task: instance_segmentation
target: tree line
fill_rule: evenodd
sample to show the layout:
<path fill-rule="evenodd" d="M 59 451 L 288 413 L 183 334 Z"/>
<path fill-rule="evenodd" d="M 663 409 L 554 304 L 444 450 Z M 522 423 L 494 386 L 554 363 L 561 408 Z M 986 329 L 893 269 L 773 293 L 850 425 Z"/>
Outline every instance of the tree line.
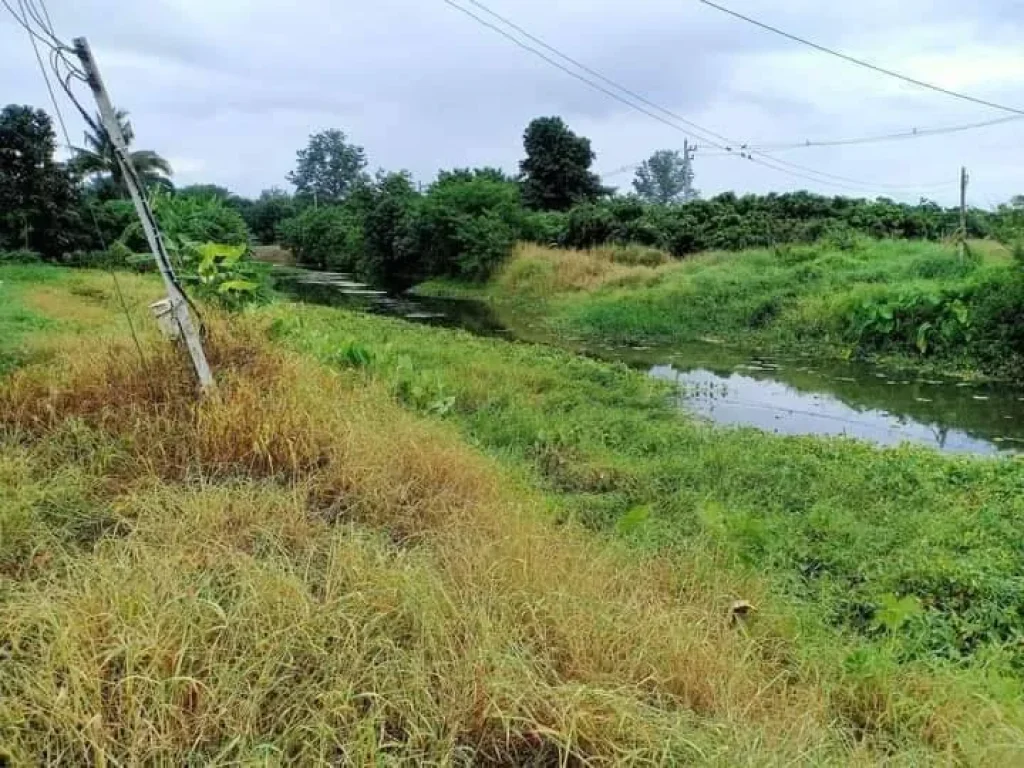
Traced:
<path fill-rule="evenodd" d="M 596 157 L 589 139 L 573 132 L 560 117 L 542 117 L 530 122 L 523 135 L 524 156 L 514 177 L 497 168 L 442 170 L 431 183 L 421 188 L 407 171 L 368 171 L 367 153 L 338 129 L 316 133 L 297 154 L 295 170 L 286 177 L 294 192 L 272 187 L 251 200 L 212 184 L 174 188 L 168 163 L 152 151 L 133 151 L 133 160 L 158 203 L 160 223 L 172 228 L 181 242 L 279 243 L 291 249 L 301 264 L 355 272 L 366 279 L 408 284 L 434 275 L 476 280 L 485 279 L 521 239 L 556 246 L 584 248 L 609 243 L 635 243 L 660 248 L 679 258 L 707 249 L 733 249 L 829 239 L 841 248 L 854 237 L 942 239 L 959 230 L 959 211 L 924 200 L 913 205 L 882 198 L 872 200 L 825 196 L 804 192 L 738 196 L 730 192 L 702 200 L 695 189 L 691 154 L 662 149 L 639 166 L 629 195 L 604 186 L 592 168 Z M 0 113 L 0 252 L 74 263 L 91 263 L 116 247 L 124 253 L 146 248 L 123 188 L 109 135 L 94 133 L 63 162 L 56 159 L 57 142 L 50 118 L 41 110 L 11 104 Z M 1024 237 L 1024 198 L 1019 197 L 994 212 L 971 210 L 968 220 L 968 237 L 995 237 L 1011 243 Z M 127 114 L 119 113 L 127 140 L 135 139 Z"/>

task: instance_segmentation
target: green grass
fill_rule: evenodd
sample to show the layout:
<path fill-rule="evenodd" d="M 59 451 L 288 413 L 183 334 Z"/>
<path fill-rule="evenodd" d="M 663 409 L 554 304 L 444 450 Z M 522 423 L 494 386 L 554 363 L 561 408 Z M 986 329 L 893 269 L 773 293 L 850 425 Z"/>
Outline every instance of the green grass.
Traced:
<path fill-rule="evenodd" d="M 5 266 L 0 269 L 0 374 L 11 371 L 29 359 L 30 352 L 25 343 L 26 338 L 53 327 L 53 321 L 39 313 L 31 311 L 25 304 L 24 293 L 28 287 L 57 277 L 57 273 L 42 267 L 25 265 L 21 266 Z"/>
<path fill-rule="evenodd" d="M 858 241 L 844 250 L 824 245 L 788 246 L 735 253 L 709 253 L 680 262 L 646 267 L 619 263 L 607 252 L 576 253 L 524 246 L 489 286 L 476 292 L 504 306 L 511 323 L 524 316 L 539 320 L 554 338 L 569 337 L 600 343 L 663 345 L 709 337 L 751 348 L 785 350 L 836 358 L 879 357 L 908 366 L 1012 376 L 1024 376 L 1024 336 L 1017 319 L 1024 310 L 1024 272 L 1003 254 L 976 243 L 973 255 L 961 264 L 953 248 L 928 242 Z M 435 283 L 424 290 L 451 293 L 451 286 Z"/>
<path fill-rule="evenodd" d="M 355 365 L 345 351 L 357 339 L 361 350 L 357 369 L 389 386 L 399 400 L 416 411 L 457 423 L 468 439 L 535 478 L 557 501 L 559 513 L 601 531 L 617 531 L 655 550 L 712 546 L 739 566 L 770 575 L 778 588 L 833 626 L 859 636 L 901 659 L 998 668 L 1011 675 L 1024 666 L 1024 581 L 1017 564 L 1024 541 L 1024 466 L 1020 461 L 958 458 L 915 447 L 885 450 L 845 439 L 785 438 L 754 431 L 710 428 L 681 416 L 667 401 L 665 389 L 639 374 L 547 348 L 479 339 L 461 333 L 411 326 L 395 321 L 329 311 L 287 307 L 279 309 L 274 333 L 300 349 L 342 368 Z"/>
<path fill-rule="evenodd" d="M 1019 461 L 955 458 L 915 447 L 881 451 L 862 443 L 715 429 L 685 417 L 668 402 L 666 388 L 640 374 L 542 346 L 509 343 L 349 312 L 282 303 L 226 321 L 211 313 L 210 355 L 221 384 L 216 396 L 196 402 L 187 365 L 145 326 L 145 357 L 135 355 L 101 273 L 52 272 L 18 299 L 57 325 L 22 330 L 25 344 L 61 339 L 56 359 L 18 371 L 0 387 L 0 757 L 19 763 L 417 763 L 874 764 L 1015 764 L 1024 752 L 1024 582 L 1018 563 L 1024 544 L 1024 467 Z M 141 323 L 156 282 L 127 280 L 128 303 Z M 740 598 L 756 605 L 747 623 L 729 622 L 729 605 Z"/>

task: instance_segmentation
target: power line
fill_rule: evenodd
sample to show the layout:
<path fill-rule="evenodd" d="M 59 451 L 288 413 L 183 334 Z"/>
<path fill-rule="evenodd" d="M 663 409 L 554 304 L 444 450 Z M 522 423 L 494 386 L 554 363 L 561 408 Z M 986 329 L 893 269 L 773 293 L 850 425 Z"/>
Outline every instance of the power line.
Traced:
<path fill-rule="evenodd" d="M 678 131 L 687 133 L 675 123 L 633 102 L 578 73 L 571 70 L 535 48 L 525 43 L 498 26 L 482 18 L 468 9 L 461 6 L 451 0 L 443 0 L 445 3 L 506 38 L 519 47 L 535 55 L 560 70 L 604 94 Z M 701 136 L 693 134 L 713 145 L 729 152 L 733 152 L 732 148 Z M 822 180 L 783 170 L 782 172 L 820 183 Z M 782 170 L 752 157 L 746 158 L 777 170 Z"/>
<path fill-rule="evenodd" d="M 1022 116 L 1011 115 L 990 120 L 944 127 L 928 128 L 916 128 L 906 131 L 830 140 L 807 140 L 800 142 L 751 142 L 743 147 L 761 151 L 782 151 L 816 147 L 830 147 L 868 144 L 902 140 L 908 140 L 962 132 L 1014 122 L 1024 119 Z"/>
<path fill-rule="evenodd" d="M 678 114 L 651 101 L 605 76 L 555 48 L 477 0 L 467 0 L 474 5 L 549 51 L 643 104 L 669 116 L 672 120 L 691 127 L 694 131 L 708 134 L 721 142 L 705 139 L 710 144 L 730 154 L 750 160 L 766 167 L 804 179 L 822 184 L 822 180 L 805 175 L 809 173 L 834 179 L 842 183 L 834 186 L 858 185 L 870 187 L 874 185 L 852 179 L 838 177 L 784 161 L 777 161 L 782 165 L 788 165 L 797 172 L 788 171 L 739 151 L 730 146 L 733 142 L 727 137 L 691 121 Z M 679 126 L 629 101 L 567 68 L 501 29 L 466 9 L 448 0 L 443 1 L 456 8 L 485 26 L 501 34 L 519 46 L 536 55 L 574 77 L 619 101 L 677 130 L 684 132 Z"/>
<path fill-rule="evenodd" d="M 950 186 L 955 182 L 947 180 L 937 182 L 921 184 L 907 185 L 885 185 L 897 189 L 911 190 L 916 191 L 941 188 Z M 598 175 L 603 179 L 608 178 L 637 170 L 642 165 L 644 161 L 625 165 Z M 715 157 L 736 156 L 723 152 L 712 155 L 703 155 Z"/>
<path fill-rule="evenodd" d="M 631 90 L 562 52 L 477 0 L 466 0 L 525 37 L 578 68 L 630 97 L 629 99 L 570 69 L 496 25 L 451 0 L 442 1 L 460 11 L 482 25 L 502 35 L 521 48 L 530 52 L 569 75 L 608 96 L 680 132 L 688 133 L 676 123 L 681 123 L 693 129 L 690 133 L 728 154 L 748 160 L 764 167 L 802 179 L 857 191 L 855 187 L 905 189 L 909 186 L 866 182 L 821 171 L 777 158 L 769 158 L 745 148 L 738 150 L 728 137 L 695 123 Z M 670 120 L 651 111 L 646 106 L 668 116 Z M 700 133 L 714 138 L 709 140 Z"/>
<path fill-rule="evenodd" d="M 32 34 L 32 31 L 26 22 L 25 27 L 47 90 L 67 144 L 70 150 L 70 142 L 69 133 L 57 100 L 56 95 L 49 78 L 41 55 L 39 49 L 36 36 Z M 26 0 L 18 0 L 20 8 L 23 14 L 22 19 L 26 13 Z"/>
<path fill-rule="evenodd" d="M 729 138 L 703 127 L 676 114 L 672 113 L 641 95 L 625 87 L 543 41 L 509 19 L 499 14 L 477 0 L 464 0 L 469 2 L 537 44 L 599 80 L 628 95 L 632 98 L 647 106 L 669 115 L 674 119 L 698 131 L 706 133 L 727 144 L 731 143 Z"/>
<path fill-rule="evenodd" d="M 10 4 L 8 0 L 0 0 L 0 4 L 4 6 L 15 20 L 33 39 L 38 40 L 49 47 L 62 45 L 56 37 L 51 35 L 51 39 L 47 39 L 39 34 L 27 21 L 24 14 L 19 14 Z M 44 27 L 44 32 L 50 33 Z"/>
<path fill-rule="evenodd" d="M 48 32 L 56 43 L 50 48 L 54 58 L 52 65 L 56 77 L 60 82 L 60 74 L 55 63 L 61 54 L 61 44 L 54 31 L 52 21 L 46 8 L 44 0 L 40 0 L 46 20 L 45 24 L 38 15 L 29 11 L 33 0 L 17 0 L 23 15 L 19 18 L 5 0 L 3 3 L 27 31 L 35 56 L 64 138 L 66 148 L 70 151 L 74 151 L 67 126 L 37 44 L 37 36 L 33 31 L 27 17 L 31 15 L 38 25 Z M 112 278 L 116 293 L 140 359 L 145 363 L 146 359 L 125 297 L 114 269 L 111 265 L 107 270 Z M 99 242 L 105 253 L 108 247 L 91 200 L 87 205 Z M 84 111 L 71 92 L 65 84 L 65 90 L 80 111 Z"/>
<path fill-rule="evenodd" d="M 697 0 L 702 4 L 771 32 L 819 51 L 844 60 L 848 62 L 920 87 L 962 100 L 1023 116 L 1024 110 L 990 101 L 955 91 L 890 70 L 806 39 L 708 0 Z"/>

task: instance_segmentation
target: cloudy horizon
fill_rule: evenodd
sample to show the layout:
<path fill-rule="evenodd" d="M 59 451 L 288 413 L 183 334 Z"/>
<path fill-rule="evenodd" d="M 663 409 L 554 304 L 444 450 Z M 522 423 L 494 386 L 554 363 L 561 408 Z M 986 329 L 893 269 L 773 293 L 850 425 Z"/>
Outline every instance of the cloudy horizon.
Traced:
<path fill-rule="evenodd" d="M 155 0 L 144 7 L 123 7 L 114 0 L 47 1 L 60 37 L 88 36 L 115 103 L 131 113 L 139 148 L 156 150 L 172 162 L 175 184 L 216 183 L 251 197 L 271 186 L 288 187 L 285 178 L 310 133 L 336 127 L 366 149 L 371 168 L 406 169 L 426 183 L 442 168 L 489 165 L 515 171 L 522 154 L 521 137 L 526 124 L 537 115 L 561 115 L 574 131 L 590 138 L 598 157 L 594 169 L 605 173 L 638 162 L 660 148 L 681 148 L 685 134 L 592 89 L 439 0 L 378 0 L 373 5 L 300 0 L 288 8 L 268 0 Z M 765 32 L 691 0 L 590 1 L 488 0 L 487 5 L 557 48 L 659 105 L 739 143 L 825 141 L 993 120 L 1008 114 L 953 99 L 857 67 Z M 909 0 L 895 9 L 881 0 L 834 8 L 804 0 L 775 4 L 760 0 L 722 0 L 730 8 L 920 79 L 1024 109 L 1024 5 L 1018 0 L 991 0 L 970 4 Z M 961 133 L 885 143 L 792 150 L 776 155 L 784 161 L 863 183 L 850 188 L 772 170 L 741 159 L 697 152 L 695 185 L 706 194 L 796 190 L 955 203 L 959 166 L 971 169 L 970 204 L 988 208 L 1024 191 L 1024 119 Z M 0 21 L 3 103 L 29 103 L 53 112 L 27 36 L 8 15 Z M 70 104 L 61 105 L 76 140 L 83 128 Z M 607 176 L 607 183 L 627 190 L 631 174 Z"/>

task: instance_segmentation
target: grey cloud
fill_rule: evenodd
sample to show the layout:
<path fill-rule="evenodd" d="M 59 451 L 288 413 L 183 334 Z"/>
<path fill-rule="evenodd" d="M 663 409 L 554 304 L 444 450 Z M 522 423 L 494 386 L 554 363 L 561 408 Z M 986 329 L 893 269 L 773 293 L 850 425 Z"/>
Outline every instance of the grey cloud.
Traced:
<path fill-rule="evenodd" d="M 659 147 L 680 145 L 683 135 L 591 89 L 437 0 L 377 0 L 370 2 L 247 0 L 48 0 L 62 36 L 87 35 L 93 43 L 116 102 L 131 111 L 141 143 L 198 170 L 179 174 L 179 183 L 205 180 L 227 184 L 248 195 L 282 181 L 309 132 L 336 126 L 367 147 L 373 166 L 406 167 L 426 181 L 441 167 L 488 164 L 516 168 L 524 125 L 536 115 L 560 114 L 576 129 L 592 137 L 603 169 L 637 161 Z M 726 135 L 755 140 L 839 137 L 983 119 L 992 113 L 903 90 L 688 0 L 486 0 L 490 6 L 571 55 L 660 104 Z M 737 9 L 854 53 L 881 47 L 887 61 L 897 61 L 927 44 L 928 53 L 954 56 L 959 46 L 973 44 L 1018 51 L 1024 11 L 1018 0 L 980 2 L 863 0 L 859 3 L 825 4 L 815 0 L 722 0 Z M 976 179 L 991 179 L 993 195 L 1014 192 L 1005 149 L 985 150 L 967 134 L 892 148 L 793 153 L 785 157 L 833 173 L 886 182 L 933 179 L 941 162 L 960 156 L 978 166 Z M 11 23 L 0 24 L 0 90 L 9 98 L 48 104 L 25 37 Z M 708 193 L 731 187 L 744 192 L 803 187 L 810 183 L 724 158 L 700 163 L 698 185 Z M 1011 102 L 1019 96 L 995 78 L 985 90 Z M 1012 125 L 985 134 L 1005 143 L 1021 127 Z M 832 71 L 850 94 L 814 75 Z"/>

